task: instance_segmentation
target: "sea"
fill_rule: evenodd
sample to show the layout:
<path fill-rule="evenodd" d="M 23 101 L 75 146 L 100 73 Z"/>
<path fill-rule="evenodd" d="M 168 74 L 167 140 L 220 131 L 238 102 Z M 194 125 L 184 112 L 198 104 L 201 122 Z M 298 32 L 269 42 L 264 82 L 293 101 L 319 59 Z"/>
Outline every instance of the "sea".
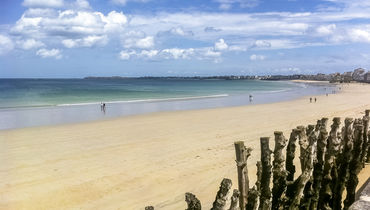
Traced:
<path fill-rule="evenodd" d="M 154 112 L 213 108 L 268 103 L 289 100 L 309 95 L 321 95 L 335 91 L 336 86 L 330 84 L 314 83 L 298 83 L 287 81 L 241 80 L 206 79 L 166 78 L 134 78 L 106 79 L 97 78 L 95 79 L 0 79 L 0 130 L 13 129 L 27 127 L 73 123 Z M 103 102 L 106 105 L 104 111 L 101 106 Z"/>

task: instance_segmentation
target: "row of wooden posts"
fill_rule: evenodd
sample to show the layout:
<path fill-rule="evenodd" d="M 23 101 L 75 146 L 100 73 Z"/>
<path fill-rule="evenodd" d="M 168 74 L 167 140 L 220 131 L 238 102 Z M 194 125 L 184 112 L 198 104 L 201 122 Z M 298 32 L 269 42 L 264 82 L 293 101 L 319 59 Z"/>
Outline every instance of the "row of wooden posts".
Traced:
<path fill-rule="evenodd" d="M 261 155 L 261 160 L 257 162 L 257 180 L 254 186 L 250 188 L 248 174 L 247 161 L 253 149 L 244 146 L 244 141 L 234 142 L 235 147 L 238 179 L 238 188 L 231 192 L 232 184 L 231 179 L 223 178 L 211 210 L 278 210 L 282 209 L 325 210 L 347 210 L 355 200 L 356 188 L 358 184 L 358 175 L 366 162 L 370 163 L 370 133 L 369 128 L 370 110 L 366 110 L 363 119 L 344 118 L 344 126 L 340 129 L 341 120 L 338 116 L 333 119 L 330 131 L 327 130 L 328 118 L 319 119 L 316 125 L 300 126 L 292 130 L 289 139 L 285 138 L 282 132 L 274 131 L 275 143 L 274 152 L 269 149 L 269 137 L 260 137 Z M 187 204 L 187 210 L 201 210 L 201 202 L 191 193 L 185 193 L 185 200 Z M 295 179 L 296 168 L 294 164 L 296 154 L 297 140 L 300 148 L 299 157 L 301 169 L 301 174 Z M 147 206 L 144 210 L 154 210 L 153 206 Z M 346 197 L 343 202 L 342 194 L 346 190 Z M 274 158 L 271 165 L 271 153 Z M 283 150 L 286 146 L 285 157 Z M 271 184 L 272 177 L 272 189 Z"/>

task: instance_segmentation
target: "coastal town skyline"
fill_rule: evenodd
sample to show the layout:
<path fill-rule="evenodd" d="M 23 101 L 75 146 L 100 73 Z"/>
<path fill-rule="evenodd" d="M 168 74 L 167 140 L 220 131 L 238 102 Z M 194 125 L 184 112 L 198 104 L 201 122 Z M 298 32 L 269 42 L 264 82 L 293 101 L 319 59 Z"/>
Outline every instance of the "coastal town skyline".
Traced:
<path fill-rule="evenodd" d="M 249 75 L 278 75 L 309 74 L 343 72 L 350 71 L 359 67 L 369 69 L 370 52 L 369 48 L 370 40 L 370 3 L 357 0 L 323 0 L 319 1 L 285 0 L 273 1 L 249 0 L 176 1 L 126 0 L 99 1 L 95 0 L 22 0 L 12 1 L 6 0 L 1 2 L 0 17 L 0 78 L 79 78 L 87 76 L 166 76 Z"/>

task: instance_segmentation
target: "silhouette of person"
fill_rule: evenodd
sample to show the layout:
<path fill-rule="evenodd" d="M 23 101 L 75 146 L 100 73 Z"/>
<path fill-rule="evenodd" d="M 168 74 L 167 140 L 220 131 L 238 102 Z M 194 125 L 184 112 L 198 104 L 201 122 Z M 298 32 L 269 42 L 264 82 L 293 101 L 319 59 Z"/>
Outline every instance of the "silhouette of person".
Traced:
<path fill-rule="evenodd" d="M 310 103 L 312 103 L 312 97 L 310 97 Z"/>
<path fill-rule="evenodd" d="M 316 96 L 314 99 L 314 100 L 316 104 L 317 99 Z"/>

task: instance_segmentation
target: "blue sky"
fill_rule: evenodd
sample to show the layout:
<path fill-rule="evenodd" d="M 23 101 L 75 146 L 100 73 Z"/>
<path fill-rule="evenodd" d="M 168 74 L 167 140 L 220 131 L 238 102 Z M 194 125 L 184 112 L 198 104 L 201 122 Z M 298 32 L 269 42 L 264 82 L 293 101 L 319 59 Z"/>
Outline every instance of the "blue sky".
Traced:
<path fill-rule="evenodd" d="M 69 78 L 89 76 L 140 76 L 249 75 L 317 73 L 328 73 L 349 71 L 359 67 L 370 69 L 370 1 L 359 0 L 185 0 L 0 0 L 0 78 L 21 77 L 52 78 L 57 77 Z"/>

